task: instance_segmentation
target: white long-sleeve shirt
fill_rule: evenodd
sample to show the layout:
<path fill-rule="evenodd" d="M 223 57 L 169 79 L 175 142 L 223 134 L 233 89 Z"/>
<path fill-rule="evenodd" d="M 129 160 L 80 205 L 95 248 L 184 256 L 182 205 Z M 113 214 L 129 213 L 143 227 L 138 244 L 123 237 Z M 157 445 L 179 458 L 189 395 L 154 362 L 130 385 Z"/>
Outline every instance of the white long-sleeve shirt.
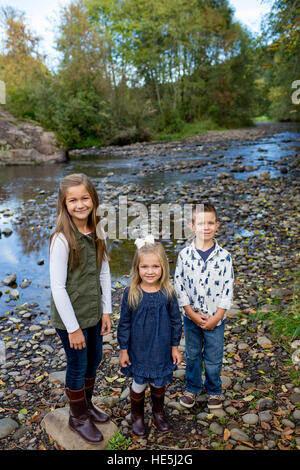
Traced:
<path fill-rule="evenodd" d="M 66 288 L 69 254 L 69 246 L 65 236 L 61 233 L 53 237 L 50 248 L 50 283 L 53 299 L 58 312 L 68 332 L 71 333 L 80 328 L 79 324 L 76 318 L 75 313 L 68 294 Z M 104 258 L 102 262 L 100 274 L 100 283 L 102 291 L 102 312 L 105 314 L 112 314 L 111 291 L 111 278 L 108 260 Z"/>
<path fill-rule="evenodd" d="M 209 316 L 213 316 L 219 307 L 226 310 L 231 308 L 233 296 L 234 276 L 231 256 L 227 250 L 221 247 L 215 239 L 215 248 L 204 263 L 204 261 L 196 249 L 194 241 L 179 253 L 174 278 L 174 284 L 177 295 L 179 306 L 182 307 L 189 305 L 204 312 Z M 182 308 L 183 315 L 185 315 L 184 309 Z M 223 318 L 226 319 L 226 312 Z M 220 326 L 221 320 L 218 324 Z"/>

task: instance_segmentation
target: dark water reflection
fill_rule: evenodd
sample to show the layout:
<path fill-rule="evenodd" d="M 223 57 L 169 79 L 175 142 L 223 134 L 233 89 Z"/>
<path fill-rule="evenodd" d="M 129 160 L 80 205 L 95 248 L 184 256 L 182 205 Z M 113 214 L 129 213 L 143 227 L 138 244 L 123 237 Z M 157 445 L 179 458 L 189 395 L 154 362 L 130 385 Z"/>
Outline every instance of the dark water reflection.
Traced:
<path fill-rule="evenodd" d="M 117 201 L 119 188 L 123 186 L 122 191 L 131 185 L 148 190 L 149 200 L 145 201 L 145 196 L 141 195 L 140 202 L 165 202 L 172 201 L 172 188 L 178 190 L 183 185 L 191 185 L 195 188 L 210 176 L 212 185 L 219 172 L 228 172 L 236 164 L 260 167 L 253 171 L 234 171 L 234 178 L 246 180 L 250 175 L 257 175 L 262 172 L 269 172 L 272 178 L 281 175 L 279 166 L 273 164 L 280 161 L 282 168 L 286 158 L 299 152 L 299 134 L 294 129 L 256 142 L 236 142 L 217 144 L 213 150 L 210 143 L 209 151 L 206 145 L 185 147 L 175 155 L 151 155 L 140 157 L 128 157 L 125 152 L 123 156 L 90 157 L 61 164 L 45 166 L 22 166 L 0 167 L 0 230 L 10 226 L 14 231 L 8 238 L 2 234 L 0 241 L 0 290 L 3 294 L 0 298 L 0 315 L 12 309 L 18 304 L 14 301 L 7 302 L 9 296 L 5 293 L 6 287 L 1 285 L 2 279 L 9 274 L 16 273 L 21 304 L 26 301 L 39 303 L 39 311 L 48 311 L 50 290 L 49 283 L 48 240 L 55 223 L 55 202 L 59 182 L 65 175 L 76 172 L 82 172 L 88 175 L 96 185 L 100 198 L 109 186 L 115 194 L 114 201 Z M 123 240 L 119 242 L 109 242 L 113 283 L 119 282 L 126 284 L 135 247 L 132 241 Z M 149 164 L 159 166 L 170 161 L 175 162 L 186 159 L 191 160 L 205 160 L 206 164 L 192 172 L 183 173 L 179 171 L 157 171 L 152 174 L 147 173 L 143 176 L 143 170 L 149 168 Z M 171 263 L 171 273 L 174 268 L 180 244 L 165 240 L 164 245 Z M 24 278 L 32 282 L 26 290 L 19 287 Z M 16 226 L 14 222 L 21 213 L 23 217 Z M 9 210 L 13 215 L 5 218 L 5 209 Z M 241 235 L 251 237 L 251 232 L 247 231 Z M 188 201 L 188 195 L 182 199 L 182 203 Z M 44 264 L 38 264 L 42 259 Z"/>

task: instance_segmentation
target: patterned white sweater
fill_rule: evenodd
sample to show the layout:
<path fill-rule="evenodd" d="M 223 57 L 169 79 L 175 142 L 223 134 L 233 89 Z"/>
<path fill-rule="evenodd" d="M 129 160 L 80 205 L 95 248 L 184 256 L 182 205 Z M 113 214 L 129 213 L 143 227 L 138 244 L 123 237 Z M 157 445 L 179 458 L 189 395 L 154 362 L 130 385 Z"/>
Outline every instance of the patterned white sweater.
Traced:
<path fill-rule="evenodd" d="M 174 279 L 174 284 L 180 308 L 191 304 L 191 308 L 196 308 L 210 316 L 213 316 L 219 308 L 228 310 L 232 304 L 234 280 L 234 276 L 231 256 L 227 250 L 219 246 L 218 242 L 214 240 L 215 244 L 215 248 L 205 262 L 196 249 L 194 239 L 191 244 L 182 249 L 178 256 Z M 185 315 L 183 307 L 181 312 Z M 223 318 L 226 319 L 226 311 Z M 221 324 L 220 320 L 217 326 Z"/>

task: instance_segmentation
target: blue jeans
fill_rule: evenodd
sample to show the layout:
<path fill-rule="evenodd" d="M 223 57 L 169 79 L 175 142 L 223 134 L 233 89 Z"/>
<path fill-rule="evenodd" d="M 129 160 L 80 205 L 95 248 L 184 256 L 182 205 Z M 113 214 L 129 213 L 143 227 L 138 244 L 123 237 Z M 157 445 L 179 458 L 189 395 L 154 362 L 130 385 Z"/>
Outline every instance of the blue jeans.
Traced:
<path fill-rule="evenodd" d="M 67 360 L 66 381 L 65 385 L 72 390 L 81 390 L 84 386 L 84 379 L 95 377 L 97 369 L 102 359 L 102 337 L 100 334 L 102 321 L 100 320 L 95 326 L 84 329 L 82 329 L 85 339 L 86 347 L 80 350 L 76 349 L 70 347 L 68 332 L 65 330 L 55 328 L 62 342 L 66 354 Z"/>
<path fill-rule="evenodd" d="M 184 327 L 186 355 L 186 390 L 192 393 L 201 393 L 203 388 L 202 379 L 202 363 L 204 360 L 205 370 L 205 381 L 204 386 L 208 395 L 220 395 L 222 392 L 222 384 L 220 376 L 221 373 L 223 354 L 225 319 L 222 324 L 216 327 L 212 330 L 205 330 L 199 327 L 192 321 L 188 318 L 184 316 Z"/>

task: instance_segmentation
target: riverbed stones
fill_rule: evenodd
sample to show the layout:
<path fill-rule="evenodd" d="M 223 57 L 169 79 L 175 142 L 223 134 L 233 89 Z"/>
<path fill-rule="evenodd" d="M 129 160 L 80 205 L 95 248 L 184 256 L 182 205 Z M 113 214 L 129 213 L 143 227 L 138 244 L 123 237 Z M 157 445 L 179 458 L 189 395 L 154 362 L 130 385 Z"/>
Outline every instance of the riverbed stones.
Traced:
<path fill-rule="evenodd" d="M 115 423 L 111 419 L 108 423 L 102 424 L 94 423 L 102 433 L 104 438 L 103 441 L 97 444 L 91 444 L 86 441 L 76 432 L 70 429 L 68 424 L 69 418 L 69 407 L 63 407 L 50 412 L 44 417 L 41 423 L 42 427 L 50 437 L 56 441 L 58 445 L 63 447 L 66 450 L 104 450 L 108 447 L 108 442 L 114 435 L 118 429 Z"/>

